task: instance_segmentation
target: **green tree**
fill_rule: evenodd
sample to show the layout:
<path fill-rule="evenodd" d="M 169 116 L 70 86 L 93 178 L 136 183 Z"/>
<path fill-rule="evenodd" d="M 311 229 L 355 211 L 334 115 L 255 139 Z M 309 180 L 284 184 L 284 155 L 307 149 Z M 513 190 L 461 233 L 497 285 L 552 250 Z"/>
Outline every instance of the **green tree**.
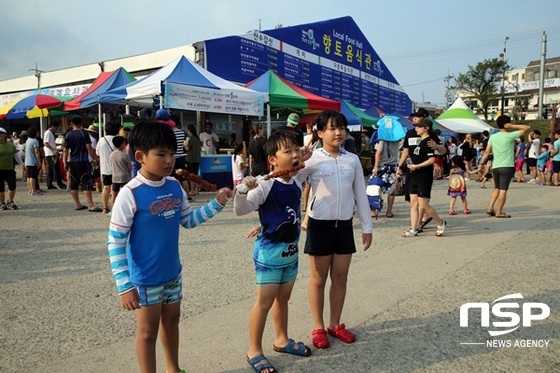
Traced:
<path fill-rule="evenodd" d="M 469 70 L 465 73 L 459 74 L 455 80 L 455 89 L 463 91 L 471 95 L 480 102 L 479 108 L 484 114 L 485 120 L 488 121 L 488 108 L 493 100 L 501 96 L 501 92 L 502 80 L 506 71 L 511 69 L 506 60 L 498 58 L 488 59 L 478 63 L 475 67 L 469 65 Z"/>

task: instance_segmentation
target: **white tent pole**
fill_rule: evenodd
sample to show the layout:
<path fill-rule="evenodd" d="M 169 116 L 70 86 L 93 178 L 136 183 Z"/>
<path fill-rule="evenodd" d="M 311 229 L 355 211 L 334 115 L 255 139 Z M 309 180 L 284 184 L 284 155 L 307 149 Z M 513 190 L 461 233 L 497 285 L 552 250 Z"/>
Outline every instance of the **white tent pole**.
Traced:
<path fill-rule="evenodd" d="M 267 102 L 267 139 L 271 134 L 272 130 L 271 119 L 271 110 L 269 102 Z"/>
<path fill-rule="evenodd" d="M 101 105 L 102 104 L 98 103 L 98 120 L 100 127 L 100 134 L 103 138 L 104 134 L 104 126 L 101 125 L 102 119 L 102 110 Z"/>

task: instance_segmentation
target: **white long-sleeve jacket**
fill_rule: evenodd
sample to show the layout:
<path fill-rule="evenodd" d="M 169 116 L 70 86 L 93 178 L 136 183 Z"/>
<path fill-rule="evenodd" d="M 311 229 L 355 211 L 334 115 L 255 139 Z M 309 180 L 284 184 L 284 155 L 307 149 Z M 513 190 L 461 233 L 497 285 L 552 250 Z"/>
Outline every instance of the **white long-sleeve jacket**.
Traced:
<path fill-rule="evenodd" d="M 314 151 L 310 159 L 305 162 L 305 166 L 295 177 L 298 181 L 303 182 L 308 178 L 312 188 L 312 199 L 307 211 L 310 217 L 317 220 L 350 220 L 353 216 L 356 207 L 360 221 L 362 233 L 373 233 L 373 227 L 362 168 L 359 158 L 354 154 L 341 149 L 337 159 L 321 148 Z"/>

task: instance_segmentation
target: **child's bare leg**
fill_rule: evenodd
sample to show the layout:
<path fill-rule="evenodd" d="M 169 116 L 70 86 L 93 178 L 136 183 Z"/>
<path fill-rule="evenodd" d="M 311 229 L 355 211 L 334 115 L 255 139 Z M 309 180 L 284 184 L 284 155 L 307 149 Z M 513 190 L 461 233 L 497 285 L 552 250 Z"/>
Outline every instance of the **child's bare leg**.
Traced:
<path fill-rule="evenodd" d="M 249 323 L 250 347 L 247 355 L 250 359 L 263 353 L 262 344 L 262 338 L 268 313 L 273 304 L 278 293 L 279 285 L 275 284 L 267 284 L 265 285 L 257 286 L 257 294 L 256 299 L 250 314 Z"/>
<path fill-rule="evenodd" d="M 147 306 L 142 306 L 140 309 L 136 310 L 137 316 L 137 325 L 136 348 L 138 362 L 142 373 L 156 373 L 156 345 L 162 306 L 160 303 L 155 305 Z"/>
<path fill-rule="evenodd" d="M 275 330 L 275 335 L 274 346 L 281 348 L 285 347 L 289 343 L 288 330 L 288 304 L 295 281 L 295 280 L 286 283 L 280 284 L 276 298 L 272 306 L 272 314 Z"/>
<path fill-rule="evenodd" d="M 340 255 L 335 254 L 332 256 L 330 273 L 331 281 L 331 285 L 329 297 L 330 301 L 330 328 L 334 328 L 341 324 L 341 316 L 344 304 L 346 293 L 348 272 L 352 257 L 352 254 Z"/>
<path fill-rule="evenodd" d="M 456 197 L 451 197 L 450 203 L 449 210 L 452 211 L 454 210 L 454 206 L 456 201 Z"/>
<path fill-rule="evenodd" d="M 176 373 L 180 371 L 178 358 L 179 342 L 179 329 L 180 309 L 181 301 L 170 304 L 164 304 L 162 307 L 160 322 L 161 331 L 160 332 L 163 349 L 166 365 L 166 373 Z"/>
<path fill-rule="evenodd" d="M 308 289 L 308 296 L 311 310 L 314 321 L 314 325 L 313 329 L 325 329 L 323 316 L 324 304 L 324 293 L 332 256 L 317 256 L 309 255 L 311 274 Z"/>
<path fill-rule="evenodd" d="M 461 199 L 463 207 L 463 210 L 466 211 L 468 210 L 468 205 L 467 198 L 462 196 Z"/>

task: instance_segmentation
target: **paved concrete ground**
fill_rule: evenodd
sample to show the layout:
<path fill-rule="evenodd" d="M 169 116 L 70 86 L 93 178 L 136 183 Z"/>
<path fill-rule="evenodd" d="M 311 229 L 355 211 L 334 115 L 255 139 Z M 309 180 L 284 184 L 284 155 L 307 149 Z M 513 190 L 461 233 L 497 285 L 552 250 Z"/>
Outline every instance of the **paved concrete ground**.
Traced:
<path fill-rule="evenodd" d="M 560 188 L 513 183 L 505 211 L 513 215 L 511 219 L 492 219 L 484 213 L 491 188 L 481 190 L 475 182 L 469 183 L 469 202 L 473 215 L 447 216 L 448 202 L 445 182 L 435 182 L 432 202 L 449 223 L 445 237 L 437 238 L 433 224 L 419 237 L 403 239 L 400 235 L 408 226 L 408 205 L 398 198 L 394 219 L 381 218 L 375 222 L 374 246 L 366 252 L 360 251 L 353 259 L 343 320 L 357 335 L 357 342 L 349 346 L 334 340 L 329 350 L 313 350 L 312 357 L 302 358 L 275 353 L 272 349 L 272 321 L 268 323 L 264 343 L 265 353 L 280 372 L 560 372 L 560 282 L 558 237 L 560 200 Z M 100 214 L 74 210 L 68 193 L 56 190 L 38 198 L 24 195 L 24 185 L 20 182 L 16 200 L 22 209 L 15 211 L 0 211 L 0 321 L 0 372 L 138 372 L 134 348 L 135 314 L 121 310 L 109 267 L 105 244 L 109 217 Z M 244 358 L 248 347 L 247 323 L 249 311 L 254 298 L 254 283 L 251 256 L 252 241 L 245 239 L 245 234 L 257 221 L 257 216 L 235 217 L 230 205 L 213 220 L 193 230 L 182 230 L 180 247 L 184 265 L 184 300 L 182 308 L 180 358 L 182 366 L 189 372 L 251 372 Z M 546 303 L 552 312 L 548 318 L 500 337 L 489 337 L 488 329 L 477 326 L 478 312 L 471 313 L 468 329 L 459 327 L 459 308 L 467 302 L 492 302 L 499 297 L 520 292 L 524 297 L 520 302 Z M 311 320 L 305 288 L 310 275 L 307 257 L 302 254 L 299 275 L 292 298 L 290 313 L 290 330 L 292 338 L 310 343 Z M 512 341 L 512 348 L 495 348 L 461 343 L 484 342 L 491 339 Z M 515 341 L 550 341 L 547 347 L 514 347 Z M 198 206 L 207 201 L 212 195 L 202 194 L 194 198 L 193 205 Z M 164 372 L 160 350 L 159 371 Z"/>

